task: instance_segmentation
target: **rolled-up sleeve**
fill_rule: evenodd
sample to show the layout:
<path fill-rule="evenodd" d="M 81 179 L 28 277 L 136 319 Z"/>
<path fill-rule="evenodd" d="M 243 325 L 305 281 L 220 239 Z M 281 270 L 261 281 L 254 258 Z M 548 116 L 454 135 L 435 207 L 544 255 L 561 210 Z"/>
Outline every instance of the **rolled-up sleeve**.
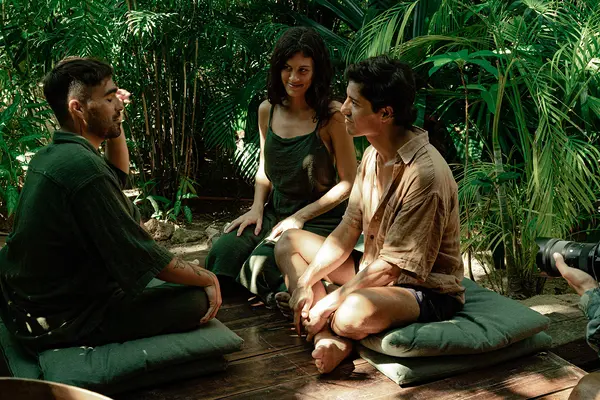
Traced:
<path fill-rule="evenodd" d="M 600 288 L 595 288 L 585 292 L 581 299 L 580 307 L 589 320 L 586 331 L 586 336 L 588 344 L 600 355 Z"/>
<path fill-rule="evenodd" d="M 422 281 L 426 280 L 435 262 L 442 239 L 447 218 L 440 197 L 437 193 L 432 193 L 424 197 L 414 199 L 410 202 L 402 205 L 386 235 L 383 246 L 379 254 L 379 258 L 402 269 L 407 274 Z"/>
<path fill-rule="evenodd" d="M 145 287 L 173 258 L 172 254 L 157 244 L 139 224 L 132 213 L 127 199 L 113 181 L 106 177 L 102 176 L 94 179 L 78 190 L 71 200 L 71 206 L 75 221 L 80 231 L 84 234 L 83 240 L 92 256 L 98 257 L 111 275 L 126 293 L 133 296 L 139 294 Z"/>

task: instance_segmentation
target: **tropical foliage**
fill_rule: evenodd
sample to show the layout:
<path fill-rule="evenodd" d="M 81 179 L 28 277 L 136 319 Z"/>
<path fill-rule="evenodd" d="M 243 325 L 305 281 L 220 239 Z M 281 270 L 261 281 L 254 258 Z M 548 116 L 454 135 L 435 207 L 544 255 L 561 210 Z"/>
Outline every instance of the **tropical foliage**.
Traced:
<path fill-rule="evenodd" d="M 117 83 L 134 93 L 134 103 L 128 108 L 126 128 L 138 190 L 137 202 L 159 219 L 192 218 L 186 199 L 220 189 L 239 194 L 243 179 L 250 183 L 255 172 L 258 146 L 256 111 L 264 96 L 269 54 L 276 39 L 286 27 L 296 24 L 314 26 L 328 43 L 337 73 L 334 84 L 339 95 L 344 96 L 343 70 L 348 63 L 386 52 L 411 64 L 419 74 L 418 123 L 430 128 L 431 137 L 455 168 L 461 204 L 463 246 L 468 262 L 504 248 L 506 267 L 491 276 L 508 275 L 508 286 L 496 279 L 497 289 L 516 296 L 534 294 L 542 285 L 535 268 L 536 236 L 556 236 L 585 240 L 598 223 L 594 218 L 600 191 L 598 170 L 600 114 L 599 70 L 600 66 L 600 11 L 595 0 L 481 0 L 477 1 L 443 0 L 302 0 L 191 0 L 140 0 L 79 2 L 72 0 L 0 0 L 0 193 L 5 213 L 13 212 L 29 156 L 48 141 L 54 125 L 37 84 L 54 63 L 67 55 L 91 55 L 109 60 L 115 67 Z M 359 156 L 367 143 L 356 141 Z"/>

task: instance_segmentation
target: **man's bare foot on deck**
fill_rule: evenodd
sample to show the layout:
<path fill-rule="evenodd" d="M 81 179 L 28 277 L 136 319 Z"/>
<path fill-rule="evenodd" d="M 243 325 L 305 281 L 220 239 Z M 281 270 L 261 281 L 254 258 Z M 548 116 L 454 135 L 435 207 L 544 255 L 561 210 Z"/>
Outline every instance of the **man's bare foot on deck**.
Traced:
<path fill-rule="evenodd" d="M 293 312 L 289 305 L 289 301 L 291 297 L 288 292 L 278 292 L 275 296 L 275 300 L 278 308 L 285 317 L 290 320 L 293 320 Z"/>
<path fill-rule="evenodd" d="M 312 356 L 315 360 L 315 364 L 320 373 L 328 373 L 332 371 L 346 358 L 352 353 L 353 343 L 350 339 L 340 337 L 333 334 L 330 330 L 326 328 L 315 337 L 315 348 L 312 353 Z"/>

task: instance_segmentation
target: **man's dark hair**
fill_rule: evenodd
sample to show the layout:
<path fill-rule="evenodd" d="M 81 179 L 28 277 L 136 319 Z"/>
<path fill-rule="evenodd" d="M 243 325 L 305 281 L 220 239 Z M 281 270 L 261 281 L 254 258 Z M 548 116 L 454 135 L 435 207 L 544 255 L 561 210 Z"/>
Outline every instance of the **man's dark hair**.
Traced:
<path fill-rule="evenodd" d="M 272 53 L 267 83 L 268 99 L 271 104 L 282 104 L 287 97 L 286 91 L 281 79 L 281 72 L 288 60 L 299 52 L 305 57 L 312 58 L 314 65 L 311 85 L 305 95 L 307 103 L 315 112 L 320 125 L 326 123 L 332 113 L 329 106 L 331 98 L 331 82 L 333 75 L 333 69 L 329 53 L 321 36 L 313 29 L 306 27 L 294 27 L 289 29 L 279 38 Z"/>
<path fill-rule="evenodd" d="M 60 61 L 44 79 L 43 84 L 44 95 L 55 115 L 60 125 L 66 124 L 69 120 L 68 103 L 69 94 L 73 92 L 80 100 L 84 101 L 88 99 L 90 95 L 90 88 L 98 85 L 105 79 L 113 76 L 113 70 L 111 66 L 101 61 L 89 58 L 70 57 Z"/>
<path fill-rule="evenodd" d="M 346 79 L 360 85 L 360 94 L 371 103 L 373 111 L 376 112 L 387 106 L 393 109 L 395 124 L 409 130 L 416 120 L 417 112 L 414 106 L 416 91 L 415 81 L 411 66 L 384 55 L 369 58 L 358 63 L 348 66 L 345 72 Z"/>

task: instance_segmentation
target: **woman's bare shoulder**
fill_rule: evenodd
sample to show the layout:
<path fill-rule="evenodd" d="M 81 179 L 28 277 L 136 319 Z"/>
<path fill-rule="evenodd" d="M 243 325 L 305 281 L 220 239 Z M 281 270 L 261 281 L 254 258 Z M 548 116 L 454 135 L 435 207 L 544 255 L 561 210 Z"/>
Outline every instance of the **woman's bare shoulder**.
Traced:
<path fill-rule="evenodd" d="M 269 100 L 264 100 L 259 106 L 259 114 L 268 113 L 270 110 L 272 106 Z"/>
<path fill-rule="evenodd" d="M 342 103 L 338 101 L 334 100 L 329 103 L 329 107 L 332 114 L 336 113 L 341 111 Z"/>

